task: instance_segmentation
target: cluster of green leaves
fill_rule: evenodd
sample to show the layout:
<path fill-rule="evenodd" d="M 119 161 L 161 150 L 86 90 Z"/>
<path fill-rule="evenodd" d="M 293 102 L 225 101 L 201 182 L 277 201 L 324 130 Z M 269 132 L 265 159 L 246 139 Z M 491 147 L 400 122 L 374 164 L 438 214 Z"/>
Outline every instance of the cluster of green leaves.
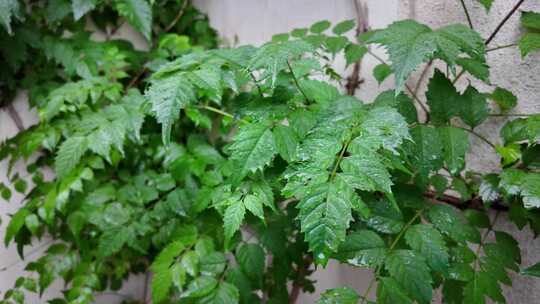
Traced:
<path fill-rule="evenodd" d="M 327 20 L 277 36 L 261 47 L 247 46 L 225 49 L 191 48 L 185 37 L 160 31 L 149 52 L 137 51 L 123 41 L 94 42 L 82 31 L 68 38 L 61 35 L 43 35 L 42 65 L 56 71 L 45 79 L 28 78 L 31 104 L 40 112 L 40 123 L 2 144 L 0 158 L 9 160 L 14 190 L 25 194 L 24 206 L 12 216 L 5 237 L 6 246 L 14 240 L 21 254 L 34 238 L 50 235 L 56 241 L 43 256 L 27 265 L 38 277 L 21 277 L 2 303 L 23 303 L 25 291 L 42 293 L 56 278 L 68 283 L 63 297 L 50 303 L 91 303 L 94 293 L 108 289 L 118 289 L 131 273 L 152 272 L 152 303 L 293 303 L 301 290 L 314 291 L 313 264 L 325 266 L 331 259 L 357 267 L 373 267 L 375 277 L 363 296 L 346 287 L 325 291 L 318 303 L 365 303 L 375 280 L 377 285 L 377 303 L 429 303 L 439 287 L 446 303 L 485 303 L 487 298 L 504 303 L 500 284 L 511 285 L 509 271 L 520 271 L 520 247 L 510 234 L 494 229 L 498 213 L 490 218 L 489 208 L 504 209 L 520 229 L 528 225 L 536 233 L 540 232 L 540 180 L 538 170 L 540 126 L 538 113 L 511 120 L 501 130 L 502 144 L 496 146 L 475 130 L 493 115 L 507 115 L 517 104 L 517 97 L 502 87 L 485 93 L 470 85 L 463 89 L 455 85 L 461 76 L 489 83 L 485 43 L 480 35 L 462 24 L 433 29 L 410 19 L 349 39 L 356 23 L 349 20 L 332 26 Z M 342 94 L 339 87 L 344 78 L 330 64 L 341 55 L 350 66 L 370 52 L 370 43 L 386 47 L 391 63 L 383 62 L 373 71 L 380 83 L 393 74 L 397 87 L 367 102 Z M 490 175 L 466 169 L 466 156 L 471 147 L 470 135 L 480 138 L 501 156 L 501 168 Z M 148 37 L 141 6 L 128 1 L 111 5 L 97 3 L 89 17 L 98 25 L 117 9 L 117 13 Z M 435 59 L 448 67 L 446 72 L 434 69 L 425 95 L 427 105 L 419 105 L 419 95 L 408 88 L 407 79 L 419 66 Z M 19 160 L 27 161 L 31 187 L 11 168 Z M 10 187 L 1 185 L 2 197 L 11 197 Z M 538 276 L 538 265 L 521 272 Z M 43 170 L 54 170 L 55 178 L 44 178 Z M 138 6 L 137 13 L 119 13 Z M 10 12 L 4 20 L 20 16 Z M 491 1 L 480 1 L 489 8 Z"/>

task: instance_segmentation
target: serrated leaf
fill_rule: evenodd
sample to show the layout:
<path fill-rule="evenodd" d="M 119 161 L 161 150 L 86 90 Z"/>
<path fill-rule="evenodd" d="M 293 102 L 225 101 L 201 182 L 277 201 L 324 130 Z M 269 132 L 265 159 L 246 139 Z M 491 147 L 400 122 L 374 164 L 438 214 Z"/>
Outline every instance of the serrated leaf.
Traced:
<path fill-rule="evenodd" d="M 282 158 L 288 162 L 291 162 L 295 156 L 299 142 L 298 141 L 298 137 L 292 128 L 292 127 L 279 124 L 279 125 L 275 126 L 273 130 L 273 135 L 275 140 L 276 148 L 279 154 Z"/>
<path fill-rule="evenodd" d="M 461 96 L 459 100 L 459 117 L 468 125 L 472 128 L 474 128 L 483 122 L 489 116 L 489 111 L 485 95 L 478 92 L 473 86 L 469 86 Z"/>
<path fill-rule="evenodd" d="M 437 272 L 443 273 L 443 274 L 447 272 L 449 267 L 449 257 L 448 250 L 441 234 L 430 225 L 423 224 L 412 225 L 406 232 L 405 239 L 408 245 L 414 250 L 422 255 L 426 260 L 431 269 Z"/>
<path fill-rule="evenodd" d="M 8 246 L 11 241 L 19 231 L 25 224 L 25 221 L 26 217 L 31 213 L 25 208 L 21 208 L 13 215 L 6 229 L 4 240 L 5 247 L 9 247 Z"/>
<path fill-rule="evenodd" d="M 533 265 L 520 271 L 520 274 L 525 275 L 531 276 L 540 277 L 540 263 L 537 263 Z"/>
<path fill-rule="evenodd" d="M 314 101 L 321 104 L 326 105 L 334 101 L 339 98 L 340 94 L 336 87 L 323 81 L 304 79 L 299 81 L 299 83 L 302 90 L 310 101 Z"/>
<path fill-rule="evenodd" d="M 376 66 L 373 70 L 373 75 L 374 77 L 380 85 L 389 75 L 393 74 L 392 73 L 392 70 L 390 66 L 386 64 L 383 63 Z"/>
<path fill-rule="evenodd" d="M 528 11 L 523 11 L 521 17 L 521 24 L 525 27 L 530 30 L 540 30 L 540 13 L 536 12 Z"/>
<path fill-rule="evenodd" d="M 338 253 L 334 256 L 339 260 L 355 266 L 364 267 L 372 267 L 380 265 L 385 259 L 387 250 L 385 242 L 379 235 L 372 231 L 368 230 L 359 230 L 361 231 L 356 231 L 346 236 L 345 241 L 339 246 Z"/>
<path fill-rule="evenodd" d="M 502 294 L 502 291 L 496 280 L 488 274 L 484 272 L 479 272 L 475 274 L 474 279 L 467 284 L 463 290 L 464 296 L 463 303 L 470 304 L 482 304 L 486 303 L 485 298 L 486 295 L 495 301 L 500 302 L 505 302 L 504 297 Z"/>
<path fill-rule="evenodd" d="M 301 224 L 301 231 L 305 234 L 305 238 L 309 245 L 310 251 L 313 252 L 315 260 L 318 264 L 326 264 L 332 253 L 337 251 L 339 245 L 345 238 L 346 231 L 352 218 L 350 201 L 352 194 L 352 189 L 335 179 L 330 182 L 311 186 L 308 193 L 299 203 L 296 207 L 299 209 L 298 218 Z"/>
<path fill-rule="evenodd" d="M 243 203 L 239 201 L 234 201 L 226 208 L 223 219 L 224 221 L 225 236 L 227 239 L 231 239 L 235 232 L 238 231 L 243 221 L 245 214 L 245 208 Z"/>
<path fill-rule="evenodd" d="M 395 204 L 386 199 L 376 200 L 378 199 L 366 200 L 366 202 L 371 212 L 366 221 L 367 226 L 379 232 L 387 234 L 395 234 L 400 232 L 404 225 L 403 217 L 399 209 L 395 208 Z"/>
<path fill-rule="evenodd" d="M 429 269 L 425 262 L 424 258 L 411 250 L 397 250 L 389 255 L 385 263 L 385 267 L 388 271 L 393 279 L 406 291 L 408 295 L 415 299 L 420 303 L 430 303 L 432 299 L 432 280 Z"/>
<path fill-rule="evenodd" d="M 422 185 L 427 185 L 428 181 L 427 179 L 430 173 L 439 169 L 443 166 L 443 158 L 442 143 L 439 134 L 435 128 L 428 127 L 428 126 L 421 125 L 415 127 L 410 131 L 414 144 L 408 143 L 405 146 L 408 155 L 413 166 L 417 171 Z"/>
<path fill-rule="evenodd" d="M 434 31 L 427 26 L 412 20 L 406 20 L 393 23 L 384 30 L 377 31 L 368 39 L 368 43 L 377 43 L 385 46 L 389 54 L 396 81 L 396 94 L 401 91 L 408 77 L 420 64 L 429 60 L 435 57 L 440 58 L 447 62 L 451 68 L 458 61 L 460 53 L 467 53 L 470 57 L 483 62 L 485 61 L 484 55 L 485 51 L 483 40 L 478 34 L 464 25 L 459 24 L 446 26 Z"/>
<path fill-rule="evenodd" d="M 263 203 L 260 197 L 250 194 L 244 197 L 243 202 L 244 205 L 246 209 L 259 218 L 264 221 L 265 220 L 264 216 Z"/>
<path fill-rule="evenodd" d="M 169 290 L 172 285 L 173 281 L 171 266 L 176 257 L 182 252 L 185 247 L 179 240 L 166 246 L 159 254 L 151 265 L 150 268 L 154 274 L 152 280 L 152 299 L 153 303 L 160 303 L 168 298 L 169 294 Z"/>
<path fill-rule="evenodd" d="M 385 277 L 381 277 L 377 289 L 377 303 L 386 304 L 393 304 L 397 303 L 404 304 L 412 304 L 413 302 L 409 297 L 403 290 L 401 286 L 393 278 Z"/>
<path fill-rule="evenodd" d="M 209 294 L 218 286 L 218 282 L 215 278 L 208 276 L 200 276 L 191 281 L 188 286 L 184 293 L 182 293 L 182 297 L 193 298 L 199 298 L 205 296 Z"/>
<path fill-rule="evenodd" d="M 162 126 L 162 135 L 163 141 L 167 146 L 170 142 L 170 135 L 173 123 L 178 119 L 181 109 L 185 107 L 195 100 L 195 95 L 192 84 L 185 78 L 180 75 L 175 75 L 152 81 L 150 88 L 147 90 L 145 95 L 151 104 L 153 113 L 156 115 L 157 120 Z"/>
<path fill-rule="evenodd" d="M 220 282 L 217 288 L 209 295 L 201 299 L 200 299 L 198 303 L 205 304 L 238 304 L 240 299 L 240 294 L 238 288 L 232 284 L 225 282 Z"/>
<path fill-rule="evenodd" d="M 520 39 L 518 44 L 520 49 L 522 58 L 526 57 L 528 54 L 539 49 L 540 49 L 540 34 L 538 33 L 525 33 Z"/>
<path fill-rule="evenodd" d="M 434 122 L 439 124 L 447 122 L 454 116 L 459 113 L 459 108 L 458 103 L 460 99 L 460 95 L 450 80 L 440 70 L 436 69 L 434 75 L 430 80 L 428 85 L 428 89 L 426 93 L 427 103 L 430 108 L 430 116 Z"/>
<path fill-rule="evenodd" d="M 88 148 L 88 142 L 86 137 L 80 136 L 75 136 L 67 139 L 62 143 L 59 149 L 55 158 L 55 169 L 56 173 L 59 178 L 63 178 L 75 168 L 84 154 Z"/>
<path fill-rule="evenodd" d="M 128 22 L 137 30 L 144 35 L 148 42 L 151 40 L 152 13 L 152 9 L 150 4 L 145 0 L 117 0 L 117 10 L 120 15 L 127 19 Z"/>
<path fill-rule="evenodd" d="M 390 175 L 379 157 L 374 153 L 366 149 L 363 151 L 356 151 L 354 155 L 344 158 L 340 164 L 340 166 L 343 171 L 340 175 L 351 187 L 364 191 L 379 191 L 387 193 L 391 193 L 391 189 L 392 183 Z"/>
<path fill-rule="evenodd" d="M 342 287 L 340 288 L 335 288 L 327 290 L 321 294 L 321 299 L 317 300 L 316 304 L 356 304 L 361 297 L 352 289 L 347 287 Z"/>
<path fill-rule="evenodd" d="M 201 274 L 206 275 L 216 276 L 222 273 L 226 266 L 227 260 L 224 254 L 220 252 L 212 252 L 205 255 L 200 255 L 200 270 Z"/>
<path fill-rule="evenodd" d="M 254 244 L 245 244 L 240 247 L 236 253 L 236 259 L 241 268 L 243 272 L 247 274 L 250 278 L 260 280 L 264 272 L 265 262 L 265 253 L 263 249 L 258 245 Z"/>
<path fill-rule="evenodd" d="M 276 146 L 273 134 L 268 125 L 262 123 L 243 125 L 235 136 L 232 144 L 229 149 L 231 155 L 230 160 L 237 171 L 234 177 L 236 180 L 240 180 L 250 173 L 261 170 L 271 162 L 277 152 Z"/>
<path fill-rule="evenodd" d="M 392 107 L 398 110 L 398 111 L 406 120 L 407 124 L 412 124 L 418 121 L 417 110 L 413 103 L 413 100 L 407 95 L 403 93 L 396 96 L 392 90 L 388 90 L 383 92 L 378 95 L 373 103 L 376 107 L 381 106 Z"/>
<path fill-rule="evenodd" d="M 480 240 L 480 235 L 477 229 L 474 228 L 465 223 L 464 219 L 459 216 L 456 209 L 447 205 L 435 205 L 430 208 L 427 213 L 427 217 L 434 226 L 445 235 L 447 235 L 455 241 L 459 243 L 465 243 L 468 241 L 478 243 Z"/>
<path fill-rule="evenodd" d="M 447 126 L 449 127 L 442 127 L 438 129 L 441 139 L 443 146 L 443 150 L 444 160 L 450 173 L 454 175 L 458 174 L 464 168 L 465 164 L 465 156 L 469 149 L 469 135 L 465 130 L 453 127 Z"/>

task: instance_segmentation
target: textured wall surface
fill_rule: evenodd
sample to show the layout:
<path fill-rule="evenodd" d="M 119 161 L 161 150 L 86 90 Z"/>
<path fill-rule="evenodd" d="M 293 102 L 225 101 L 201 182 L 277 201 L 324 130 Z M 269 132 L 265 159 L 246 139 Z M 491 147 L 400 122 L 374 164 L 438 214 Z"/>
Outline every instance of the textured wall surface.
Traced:
<path fill-rule="evenodd" d="M 355 18 L 352 0 L 194 0 L 193 2 L 209 15 L 213 26 L 218 29 L 226 45 L 262 44 L 274 34 L 286 32 L 298 27 L 307 27 L 315 21 L 325 19 L 335 22 Z M 519 104 L 515 111 L 521 113 L 540 112 L 540 54 L 536 53 L 522 60 L 516 47 L 488 53 L 488 59 L 492 69 L 491 82 L 495 85 L 510 89 L 519 97 Z M 381 28 L 398 19 L 413 18 L 435 27 L 456 22 L 467 23 L 458 0 L 365 0 L 369 9 L 369 23 L 372 28 Z M 328 288 L 345 285 L 364 292 L 371 277 L 370 271 L 331 264 L 325 269 L 318 269 L 312 278 L 318 280 L 317 293 L 313 295 L 302 295 L 297 303 L 313 303 L 318 297 L 318 293 Z M 489 16 L 475 0 L 464 0 L 471 12 L 474 27 L 486 38 L 517 0 L 495 0 Z M 540 298 L 540 280 L 516 276 L 513 287 L 505 290 L 508 303 L 538 303 Z M 7 249 L 0 245 L 0 292 L 10 288 L 17 276 L 22 273 L 25 263 L 20 261 L 13 246 Z M 534 240 L 531 232 L 527 230 L 517 233 L 504 216 L 500 216 L 496 228 L 508 231 L 517 236 L 523 251 L 523 265 L 528 266 L 540 260 L 540 240 Z M 362 77 L 366 80 L 356 95 L 363 100 L 371 101 L 381 90 L 392 87 L 392 79 L 388 79 L 380 88 L 369 72 L 378 62 L 367 55 L 363 63 Z M 468 157 L 472 168 L 483 171 L 489 171 L 497 167 L 498 159 L 490 148 L 474 138 L 470 138 L 475 148 Z M 518 14 L 511 18 L 492 43 L 491 47 L 512 43 L 520 33 Z M 135 277 L 130 280 L 120 293 L 125 297 L 142 298 L 144 293 L 145 277 Z M 25 93 L 20 93 L 15 106 L 20 112 L 26 127 L 36 122 L 36 115 L 28 110 Z M 0 140 L 15 135 L 17 130 L 5 112 L 0 111 Z M 493 119 L 477 130 L 494 140 L 504 120 L 503 119 Z M 0 215 L 4 223 L 8 220 L 8 216 L 20 206 L 21 197 L 15 195 L 9 204 L 0 203 Z M 117 35 L 131 39 L 139 48 L 144 48 L 144 40 L 126 26 Z M 35 250 L 27 250 L 26 259 L 31 260 L 46 248 L 48 240 L 36 241 Z M 122 296 L 105 294 L 97 298 L 97 303 L 120 303 Z M 540 11 L 540 0 L 527 0 L 521 9 Z M 6 163 L 0 163 L 0 182 L 5 181 Z M 63 287 L 59 282 L 50 290 L 49 295 L 57 294 Z M 5 232 L 5 223 L 0 227 L 0 238 Z M 30 303 L 44 303 L 41 299 L 33 298 Z M 482 91 L 488 92 L 491 87 L 481 86 Z M 415 85 L 417 76 L 413 76 L 410 84 Z M 459 84 L 461 88 L 467 83 L 464 78 Z M 380 50 L 373 50 L 380 55 L 384 53 Z M 7 272 L 1 269 L 8 266 Z"/>

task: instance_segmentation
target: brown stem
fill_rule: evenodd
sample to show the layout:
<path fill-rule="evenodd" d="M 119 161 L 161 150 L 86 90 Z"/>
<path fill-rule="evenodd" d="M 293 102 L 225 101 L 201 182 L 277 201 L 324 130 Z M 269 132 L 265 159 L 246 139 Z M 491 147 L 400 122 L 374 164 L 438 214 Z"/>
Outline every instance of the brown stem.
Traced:
<path fill-rule="evenodd" d="M 164 30 L 164 32 L 169 32 L 177 23 L 180 20 L 184 13 L 187 6 L 190 1 L 188 0 L 184 0 L 184 2 L 181 8 L 178 13 L 174 19 Z"/>
<path fill-rule="evenodd" d="M 462 210 L 469 209 L 475 209 L 482 210 L 485 208 L 486 204 L 478 195 L 468 200 L 464 201 L 457 197 L 451 195 L 445 194 L 440 195 L 432 191 L 427 191 L 423 193 L 424 197 L 435 201 L 448 204 L 458 208 Z M 496 200 L 490 203 L 490 208 L 499 211 L 507 211 L 509 207 L 502 205 L 502 201 Z"/>
<path fill-rule="evenodd" d="M 5 108 L 8 114 L 13 121 L 17 128 L 19 132 L 24 130 L 24 125 L 20 116 L 14 107 L 12 102 L 8 102 L 5 106 Z"/>
<path fill-rule="evenodd" d="M 352 0 L 356 11 L 357 21 L 356 36 L 366 32 L 369 30 L 368 19 L 368 15 L 367 6 L 359 2 L 361 0 Z M 361 59 L 354 63 L 353 68 L 351 75 L 347 78 L 347 82 L 345 86 L 348 95 L 354 96 L 356 91 L 361 83 L 364 81 L 360 79 L 360 74 L 362 59 Z"/>
<path fill-rule="evenodd" d="M 523 4 L 524 0 L 519 0 L 509 13 L 504 17 L 498 25 L 493 32 L 485 42 L 485 46 L 486 45 L 490 44 L 497 34 L 508 20 L 518 9 L 522 4 Z"/>
<path fill-rule="evenodd" d="M 311 256 L 307 256 L 304 260 L 304 261 L 303 265 L 299 265 L 297 269 L 297 275 L 295 281 L 293 282 L 291 291 L 289 295 L 289 304 L 295 304 L 300 294 L 303 285 L 301 282 L 306 276 L 308 273 L 309 268 L 312 264 L 313 260 Z"/>

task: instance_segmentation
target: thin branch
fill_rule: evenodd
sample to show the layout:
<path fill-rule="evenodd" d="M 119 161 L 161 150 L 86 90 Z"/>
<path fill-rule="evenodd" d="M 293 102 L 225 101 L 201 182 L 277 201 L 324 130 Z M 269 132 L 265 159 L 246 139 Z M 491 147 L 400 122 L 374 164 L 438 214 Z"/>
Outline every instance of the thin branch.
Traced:
<path fill-rule="evenodd" d="M 287 65 L 291 73 L 296 86 L 301 93 L 304 97 L 307 102 L 309 102 L 309 99 L 299 84 L 298 80 L 294 73 L 292 68 L 288 60 L 287 61 Z"/>
<path fill-rule="evenodd" d="M 8 114 L 13 121 L 19 132 L 24 130 L 24 125 L 20 116 L 14 107 L 12 102 L 8 102 L 6 106 L 5 104 L 5 108 Z"/>
<path fill-rule="evenodd" d="M 361 3 L 358 3 L 362 0 L 352 0 L 355 8 L 357 21 L 356 36 L 369 31 L 367 6 Z M 351 75 L 347 78 L 347 82 L 345 86 L 348 95 L 354 96 L 356 91 L 361 83 L 364 81 L 360 79 L 360 74 L 362 61 L 362 57 L 356 62 L 354 63 L 353 68 Z"/>
<path fill-rule="evenodd" d="M 476 272 L 478 268 L 479 262 L 479 258 L 478 258 L 480 251 L 484 245 L 490 232 L 492 231 L 496 223 L 499 216 L 498 210 L 495 214 L 493 221 L 492 221 L 481 239 L 475 254 L 475 261 L 474 270 L 476 274 Z"/>
<path fill-rule="evenodd" d="M 475 136 L 483 141 L 494 149 L 496 148 L 495 144 L 492 143 L 492 142 L 482 135 L 478 133 L 473 130 L 462 127 L 456 126 L 454 127 L 462 129 L 464 130 Z"/>
<path fill-rule="evenodd" d="M 183 15 L 190 1 L 188 0 L 184 0 L 184 2 L 178 13 L 174 19 L 164 30 L 164 32 L 168 32 L 176 25 Z"/>
<path fill-rule="evenodd" d="M 420 87 L 423 82 L 424 78 L 426 77 L 430 67 L 431 67 L 433 63 L 433 59 L 431 59 L 424 68 L 422 72 L 414 89 L 414 94 L 417 95 L 419 91 Z"/>
<path fill-rule="evenodd" d="M 519 0 L 516 4 L 511 10 L 501 21 L 489 37 L 485 42 L 485 45 L 489 45 L 501 29 L 509 19 L 518 9 L 523 3 L 526 0 Z"/>
<path fill-rule="evenodd" d="M 143 76 L 147 69 L 144 67 L 145 68 L 141 69 L 129 83 L 126 87 L 124 91 L 126 92 L 137 83 L 142 76 Z"/>
<path fill-rule="evenodd" d="M 494 117 L 525 117 L 537 115 L 538 114 L 534 114 L 518 113 L 499 113 L 497 114 L 490 114 L 487 116 Z"/>
<path fill-rule="evenodd" d="M 486 52 L 490 52 L 494 51 L 508 48 L 517 46 L 519 44 L 513 43 L 511 44 L 503 45 L 487 49 Z"/>
<path fill-rule="evenodd" d="M 470 28 L 474 30 L 474 27 L 469 12 L 465 3 L 464 0 L 460 0 L 460 2 L 466 16 L 467 20 L 468 23 Z"/>

